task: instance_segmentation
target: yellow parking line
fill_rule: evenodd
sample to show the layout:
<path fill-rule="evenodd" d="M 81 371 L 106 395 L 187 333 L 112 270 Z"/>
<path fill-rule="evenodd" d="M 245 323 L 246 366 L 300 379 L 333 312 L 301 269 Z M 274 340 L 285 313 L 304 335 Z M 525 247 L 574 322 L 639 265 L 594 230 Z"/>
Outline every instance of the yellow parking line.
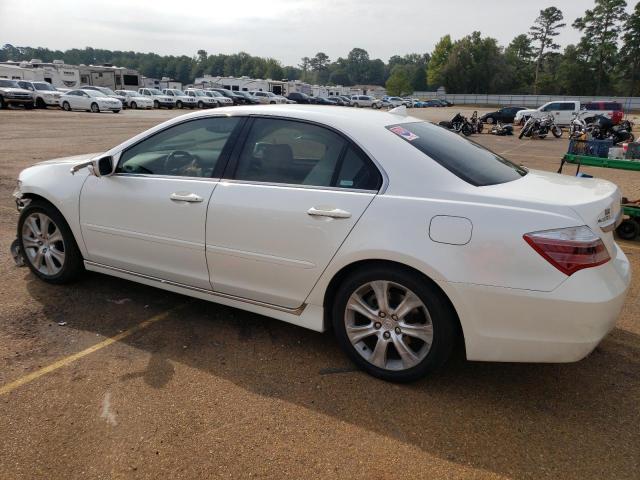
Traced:
<path fill-rule="evenodd" d="M 165 319 L 172 313 L 187 305 L 183 305 L 162 313 L 150 318 L 131 328 L 81 351 L 59 360 L 49 365 L 31 373 L 1 387 L 0 388 L 0 396 L 8 393 L 45 375 L 68 365 L 77 360 L 106 347 L 146 328 L 160 321 Z"/>

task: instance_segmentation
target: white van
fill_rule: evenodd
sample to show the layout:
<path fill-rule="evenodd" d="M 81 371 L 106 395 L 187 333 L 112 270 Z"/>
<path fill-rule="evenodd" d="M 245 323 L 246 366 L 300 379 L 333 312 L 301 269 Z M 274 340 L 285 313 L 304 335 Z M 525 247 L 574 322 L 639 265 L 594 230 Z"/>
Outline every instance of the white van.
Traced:
<path fill-rule="evenodd" d="M 552 101 L 554 102 L 549 102 L 534 110 L 521 110 L 516 113 L 514 121 L 516 124 L 520 123 L 529 117 L 541 117 L 550 114 L 554 116 L 556 124 L 563 125 L 569 125 L 573 117 L 580 109 L 580 101 Z"/>

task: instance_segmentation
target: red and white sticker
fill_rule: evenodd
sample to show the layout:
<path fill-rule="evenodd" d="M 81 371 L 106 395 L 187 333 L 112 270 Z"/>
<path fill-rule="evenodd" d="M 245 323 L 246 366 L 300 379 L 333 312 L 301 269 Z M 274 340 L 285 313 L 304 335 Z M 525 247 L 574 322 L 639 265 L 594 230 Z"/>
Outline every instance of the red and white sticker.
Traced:
<path fill-rule="evenodd" d="M 399 136 L 409 141 L 411 141 L 415 140 L 419 138 L 419 136 L 400 126 L 396 126 L 389 129 L 389 130 Z"/>

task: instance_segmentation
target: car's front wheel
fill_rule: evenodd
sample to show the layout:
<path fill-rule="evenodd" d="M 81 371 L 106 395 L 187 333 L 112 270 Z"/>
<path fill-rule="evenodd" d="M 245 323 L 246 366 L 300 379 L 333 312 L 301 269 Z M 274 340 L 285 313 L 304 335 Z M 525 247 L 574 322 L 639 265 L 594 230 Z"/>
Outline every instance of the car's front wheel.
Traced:
<path fill-rule="evenodd" d="M 91 107 L 91 112 L 95 113 L 99 113 L 100 111 L 99 107 L 97 103 L 92 103 L 90 109 Z"/>
<path fill-rule="evenodd" d="M 494 122 L 494 118 L 490 116 L 488 117 L 484 120 L 487 124 L 493 124 Z"/>
<path fill-rule="evenodd" d="M 332 311 L 334 329 L 339 343 L 352 360 L 361 368 L 372 375 L 390 381 L 404 382 L 416 380 L 444 364 L 451 354 L 455 342 L 456 328 L 455 314 L 443 294 L 433 285 L 416 273 L 400 268 L 373 267 L 356 273 L 346 279 L 338 289 Z"/>
<path fill-rule="evenodd" d="M 137 103 L 134 101 L 133 100 L 130 104 L 130 108 L 133 109 L 137 109 L 138 107 L 137 108 Z"/>
<path fill-rule="evenodd" d="M 63 216 L 49 203 L 34 201 L 22 210 L 18 224 L 18 238 L 25 262 L 34 274 L 43 280 L 52 283 L 66 283 L 74 280 L 81 274 L 84 269 L 82 257 L 71 231 Z"/>
<path fill-rule="evenodd" d="M 62 105 L 63 110 L 67 111 L 71 111 L 71 108 L 69 103 L 65 101 Z"/>

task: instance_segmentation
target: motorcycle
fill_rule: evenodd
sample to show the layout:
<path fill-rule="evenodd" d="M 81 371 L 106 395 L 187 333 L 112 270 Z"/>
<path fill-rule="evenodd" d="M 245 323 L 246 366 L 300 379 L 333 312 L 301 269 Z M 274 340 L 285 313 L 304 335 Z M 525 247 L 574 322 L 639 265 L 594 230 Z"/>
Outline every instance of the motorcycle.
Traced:
<path fill-rule="evenodd" d="M 509 124 L 504 124 L 500 121 L 496 121 L 493 125 L 489 133 L 499 136 L 504 136 L 513 135 L 513 126 Z"/>
<path fill-rule="evenodd" d="M 555 124 L 554 118 L 550 115 L 547 115 L 541 118 L 529 117 L 522 128 L 519 135 L 519 140 L 524 137 L 533 138 L 537 138 L 544 139 L 551 132 L 556 138 L 560 138 L 563 134 L 563 130 Z"/>
<path fill-rule="evenodd" d="M 459 113 L 454 116 L 450 122 L 444 121 L 439 122 L 439 126 L 443 127 L 458 133 L 462 132 L 466 136 L 472 135 L 474 133 L 481 133 L 483 126 L 482 122 L 478 121 L 477 112 L 474 112 L 475 116 L 475 120 L 473 122 L 468 119 Z M 472 115 L 472 121 L 474 118 Z"/>
<path fill-rule="evenodd" d="M 602 115 L 596 116 L 591 124 L 591 132 L 592 138 L 600 140 L 611 139 L 614 145 L 622 143 L 632 143 L 635 139 L 632 130 L 633 124 L 628 120 L 623 120 L 619 125 L 614 125 L 612 120 Z"/>
<path fill-rule="evenodd" d="M 577 112 L 571 120 L 569 131 L 569 135 L 570 139 L 579 139 L 583 137 L 590 130 L 590 126 L 588 126 L 587 121 Z"/>

